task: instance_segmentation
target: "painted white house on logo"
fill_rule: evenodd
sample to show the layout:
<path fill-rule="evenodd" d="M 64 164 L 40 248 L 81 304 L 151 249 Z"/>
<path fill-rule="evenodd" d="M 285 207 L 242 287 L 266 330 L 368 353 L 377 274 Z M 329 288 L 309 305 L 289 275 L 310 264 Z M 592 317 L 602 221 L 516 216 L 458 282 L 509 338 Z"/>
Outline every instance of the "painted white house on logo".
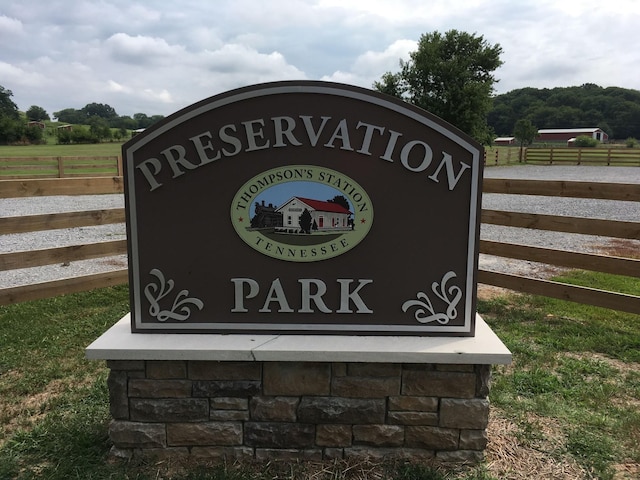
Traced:
<path fill-rule="evenodd" d="M 283 228 L 299 228 L 301 216 L 306 209 L 311 215 L 311 221 L 314 230 L 320 231 L 343 230 L 349 230 L 352 226 L 352 222 L 351 218 L 352 212 L 340 204 L 335 202 L 323 201 L 299 197 L 293 197 L 275 210 L 283 214 Z"/>

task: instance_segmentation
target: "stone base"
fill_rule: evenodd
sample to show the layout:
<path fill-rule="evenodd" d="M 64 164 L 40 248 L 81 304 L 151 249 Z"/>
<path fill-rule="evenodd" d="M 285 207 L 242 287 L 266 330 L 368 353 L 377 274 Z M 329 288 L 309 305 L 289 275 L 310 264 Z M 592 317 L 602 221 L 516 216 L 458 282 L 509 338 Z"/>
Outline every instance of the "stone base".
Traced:
<path fill-rule="evenodd" d="M 109 430 L 114 455 L 122 457 L 154 457 L 203 460 L 242 459 L 262 461 L 305 459 L 314 460 L 394 458 L 464 462 L 480 462 L 487 442 L 486 432 L 489 410 L 488 394 L 491 363 L 510 363 L 512 356 L 479 316 L 474 338 L 410 337 L 274 336 L 130 334 L 127 316 L 87 348 L 87 358 L 106 359 L 110 372 L 108 380 L 112 420 Z"/>
<path fill-rule="evenodd" d="M 204 459 L 230 458 L 259 460 L 290 459 L 306 459 L 310 460 L 396 457 L 477 462 L 482 459 L 487 440 L 486 436 L 489 408 L 488 400 L 490 365 L 290 362 L 145 361 L 117 361 L 109 361 L 109 386 L 112 420 L 108 433 L 119 456 L 189 456 Z"/>

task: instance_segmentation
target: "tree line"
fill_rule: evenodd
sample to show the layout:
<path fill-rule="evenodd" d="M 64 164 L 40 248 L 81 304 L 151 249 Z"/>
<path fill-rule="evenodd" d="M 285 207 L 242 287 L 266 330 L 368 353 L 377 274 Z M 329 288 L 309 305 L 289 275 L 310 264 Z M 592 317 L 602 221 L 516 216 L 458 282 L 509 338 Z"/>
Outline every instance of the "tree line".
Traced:
<path fill-rule="evenodd" d="M 126 138 L 129 131 L 149 127 L 165 117 L 161 115 L 148 116 L 143 113 L 137 113 L 132 116 L 119 116 L 113 107 L 107 104 L 91 103 L 80 109 L 69 108 L 53 113 L 53 117 L 60 122 L 74 125 L 73 130 L 59 130 L 56 134 L 59 143 L 95 143 L 107 140 L 120 140 Z M 51 117 L 45 109 L 39 106 L 33 105 L 23 113 L 18 108 L 11 98 L 14 93 L 0 85 L 0 144 L 7 144 L 28 143 L 35 144 L 43 142 L 43 129 L 36 125 L 30 125 L 29 122 L 41 122 L 50 121 Z"/>
<path fill-rule="evenodd" d="M 499 136 L 509 136 L 514 135 L 516 123 L 520 120 L 527 120 L 538 128 L 600 128 L 613 139 L 623 140 L 629 138 L 640 138 L 640 91 L 616 87 L 603 87 L 590 83 L 578 86 L 547 89 L 525 88 L 514 90 L 495 97 L 487 118 L 488 124 Z"/>

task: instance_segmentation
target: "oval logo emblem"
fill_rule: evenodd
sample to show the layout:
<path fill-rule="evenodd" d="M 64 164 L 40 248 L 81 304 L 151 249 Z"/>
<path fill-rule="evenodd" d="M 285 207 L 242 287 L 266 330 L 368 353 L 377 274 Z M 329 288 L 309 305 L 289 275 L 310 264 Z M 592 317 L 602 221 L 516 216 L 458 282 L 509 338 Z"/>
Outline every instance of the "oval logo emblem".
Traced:
<path fill-rule="evenodd" d="M 243 241 L 260 253 L 281 260 L 296 262 L 314 262 L 336 257 L 349 251 L 361 242 L 371 229 L 373 218 L 373 208 L 371 200 L 363 188 L 351 178 L 335 170 L 311 165 L 291 165 L 268 170 L 252 178 L 240 187 L 233 199 L 231 206 L 231 220 L 234 228 Z"/>

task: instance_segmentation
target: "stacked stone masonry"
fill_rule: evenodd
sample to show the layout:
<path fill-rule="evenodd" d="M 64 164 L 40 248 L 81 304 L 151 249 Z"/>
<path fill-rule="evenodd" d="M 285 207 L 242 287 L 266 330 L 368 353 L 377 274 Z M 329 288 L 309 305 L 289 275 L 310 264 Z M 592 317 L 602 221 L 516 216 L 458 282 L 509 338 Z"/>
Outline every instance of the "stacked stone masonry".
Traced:
<path fill-rule="evenodd" d="M 481 460 L 487 443 L 488 403 L 490 365 L 254 362 L 176 361 L 141 361 L 108 361 L 110 372 L 108 381 L 112 419 L 109 434 L 114 446 L 113 453 L 120 456 L 186 457 L 213 460 L 226 458 L 259 460 L 326 459 L 348 459 L 398 457 L 413 460 L 428 460 L 477 462 Z"/>

